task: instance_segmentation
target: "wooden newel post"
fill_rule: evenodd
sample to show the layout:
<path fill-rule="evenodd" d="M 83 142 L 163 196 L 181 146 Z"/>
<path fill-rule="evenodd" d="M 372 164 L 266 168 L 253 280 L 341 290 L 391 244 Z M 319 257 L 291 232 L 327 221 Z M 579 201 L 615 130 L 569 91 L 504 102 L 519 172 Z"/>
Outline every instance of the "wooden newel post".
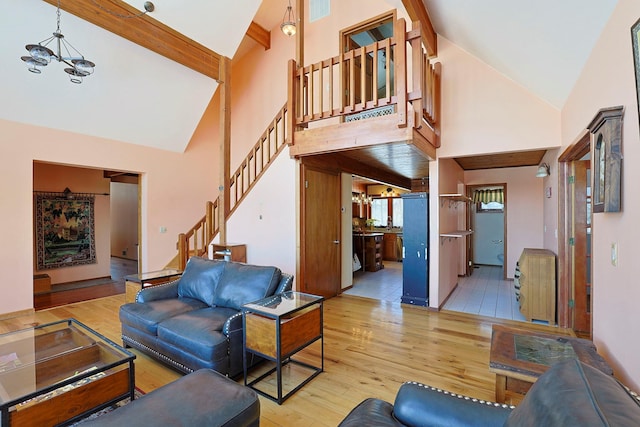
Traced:
<path fill-rule="evenodd" d="M 179 265 L 178 266 L 179 270 L 184 270 L 186 266 L 188 255 L 187 251 L 186 236 L 183 232 L 178 235 L 178 240 L 177 244 L 178 248 L 178 261 Z"/>

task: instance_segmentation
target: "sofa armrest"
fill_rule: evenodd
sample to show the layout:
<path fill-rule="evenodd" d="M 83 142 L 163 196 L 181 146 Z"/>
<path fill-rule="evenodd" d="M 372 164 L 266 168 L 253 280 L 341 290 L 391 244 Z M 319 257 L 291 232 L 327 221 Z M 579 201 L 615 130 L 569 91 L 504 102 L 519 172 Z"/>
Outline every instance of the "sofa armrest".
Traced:
<path fill-rule="evenodd" d="M 178 279 L 173 281 L 158 285 L 148 287 L 143 289 L 137 293 L 136 298 L 136 303 L 143 303 L 152 301 L 157 300 L 174 298 L 178 298 L 178 284 L 180 279 Z"/>
<path fill-rule="evenodd" d="M 286 273 L 281 273 L 281 278 L 276 289 L 274 293 L 275 295 L 280 294 L 284 292 L 289 291 L 292 289 L 293 279 L 293 275 Z"/>
<path fill-rule="evenodd" d="M 509 405 L 500 404 L 467 397 L 414 382 L 407 382 L 402 385 L 396 397 L 393 413 L 396 419 L 407 426 L 438 426 L 445 425 L 453 427 L 458 426 L 502 426 L 510 414 L 514 407 Z"/>
<path fill-rule="evenodd" d="M 355 407 L 339 425 L 338 427 L 360 427 L 365 426 L 388 427 L 399 427 L 403 426 L 393 417 L 393 407 L 389 402 L 374 398 L 368 398 Z"/>
<path fill-rule="evenodd" d="M 227 319 L 224 324 L 222 330 L 223 334 L 229 337 L 231 333 L 238 330 L 242 330 L 243 325 L 242 312 L 237 312 L 239 313 L 234 314 Z"/>

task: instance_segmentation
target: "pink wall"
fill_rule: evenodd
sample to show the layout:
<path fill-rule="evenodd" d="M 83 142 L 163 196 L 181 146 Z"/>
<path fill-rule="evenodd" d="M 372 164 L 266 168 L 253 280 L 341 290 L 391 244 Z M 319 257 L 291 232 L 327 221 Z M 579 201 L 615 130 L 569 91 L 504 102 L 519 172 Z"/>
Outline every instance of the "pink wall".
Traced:
<path fill-rule="evenodd" d="M 442 88 L 442 146 L 438 151 L 438 157 L 448 157 L 499 152 L 508 152 L 555 147 L 560 146 L 560 112 L 553 107 L 450 42 L 445 38 L 438 36 L 438 59 L 443 63 Z"/>
<path fill-rule="evenodd" d="M 0 288 L 3 297 L 0 301 L 0 313 L 8 313 L 33 308 L 33 202 L 33 160 L 95 168 L 139 172 L 143 177 L 143 270 L 149 271 L 162 268 L 174 257 L 177 234 L 190 228 L 204 213 L 205 200 L 211 199 L 216 189 L 217 155 L 209 137 L 193 138 L 184 154 L 165 151 L 82 135 L 0 120 L 0 158 L 7 159 L 0 170 L 0 190 L 5 203 L 11 203 L 12 209 L 5 209 L 0 212 L 0 219 L 3 223 L 12 225 L 4 228 L 3 238 L 12 244 L 3 245 L 0 249 L 0 267 L 4 273 Z M 160 225 L 167 227 L 167 233 L 159 233 Z"/>
<path fill-rule="evenodd" d="M 622 178 L 623 198 L 623 211 L 619 213 L 596 213 L 593 218 L 593 337 L 599 352 L 612 364 L 616 376 L 635 390 L 640 389 L 640 366 L 637 362 L 640 351 L 640 341 L 634 328 L 629 329 L 637 315 L 640 292 L 637 277 L 637 246 L 640 239 L 640 228 L 636 225 L 640 214 L 640 194 L 635 189 L 640 181 L 640 169 L 633 164 L 640 156 L 640 143 L 633 59 L 630 28 L 640 16 L 640 3 L 633 0 L 620 0 L 593 51 L 579 79 L 562 111 L 562 151 L 579 136 L 600 108 L 623 105 L 625 109 L 622 140 L 624 159 Z M 618 265 L 614 267 L 610 261 L 611 243 L 618 243 Z"/>
<path fill-rule="evenodd" d="M 516 263 L 521 253 L 524 248 L 543 248 L 543 208 L 544 204 L 543 185 L 543 180 L 535 176 L 537 169 L 536 165 L 530 167 L 508 168 L 468 171 L 464 173 L 466 185 L 479 185 L 499 183 L 506 183 L 507 188 L 506 217 L 507 226 L 506 237 L 507 251 L 505 255 L 505 266 L 507 277 L 513 278 Z"/>

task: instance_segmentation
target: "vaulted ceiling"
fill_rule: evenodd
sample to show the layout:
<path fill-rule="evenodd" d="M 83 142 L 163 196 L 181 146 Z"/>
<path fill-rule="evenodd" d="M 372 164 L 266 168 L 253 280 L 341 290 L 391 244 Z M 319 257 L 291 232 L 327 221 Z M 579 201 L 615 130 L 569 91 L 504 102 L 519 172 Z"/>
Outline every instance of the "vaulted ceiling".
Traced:
<path fill-rule="evenodd" d="M 56 8 L 42 0 L 0 1 L 0 24 L 3 30 L 0 48 L 3 64 L 0 85 L 0 119 L 4 119 L 180 152 L 185 149 L 217 85 L 215 80 L 137 45 L 63 11 L 61 17 L 61 29 L 66 39 L 96 65 L 96 71 L 80 85 L 71 84 L 61 65 L 53 62 L 39 75 L 28 73 L 19 58 L 26 54 L 25 43 L 36 43 L 49 37 L 56 28 Z M 560 110 L 618 0 L 541 0 L 534 2 L 523 0 L 423 0 L 437 32 Z M 189 0 L 154 0 L 155 9 L 149 16 L 217 53 L 231 58 L 254 46 L 255 42 L 244 36 L 253 20 L 268 30 L 277 29 L 286 5 L 285 0 Z M 88 5 L 109 9 L 119 0 L 81 0 Z M 143 10 L 144 0 L 123 0 L 135 9 Z M 401 0 L 387 0 L 389 8 L 401 7 Z M 132 25 L 135 19 L 122 18 L 122 25 Z M 60 0 L 63 4 L 80 0 Z"/>

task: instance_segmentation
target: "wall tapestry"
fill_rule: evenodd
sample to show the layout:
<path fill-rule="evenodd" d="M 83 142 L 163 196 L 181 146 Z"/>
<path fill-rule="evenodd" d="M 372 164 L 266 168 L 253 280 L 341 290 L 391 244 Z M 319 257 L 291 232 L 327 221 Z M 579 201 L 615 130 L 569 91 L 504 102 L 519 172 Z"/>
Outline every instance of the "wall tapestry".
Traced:
<path fill-rule="evenodd" d="M 71 198 L 63 194 L 50 193 L 36 195 L 36 221 L 37 269 L 41 270 L 96 263 L 94 228 L 94 197 L 75 195 Z"/>

